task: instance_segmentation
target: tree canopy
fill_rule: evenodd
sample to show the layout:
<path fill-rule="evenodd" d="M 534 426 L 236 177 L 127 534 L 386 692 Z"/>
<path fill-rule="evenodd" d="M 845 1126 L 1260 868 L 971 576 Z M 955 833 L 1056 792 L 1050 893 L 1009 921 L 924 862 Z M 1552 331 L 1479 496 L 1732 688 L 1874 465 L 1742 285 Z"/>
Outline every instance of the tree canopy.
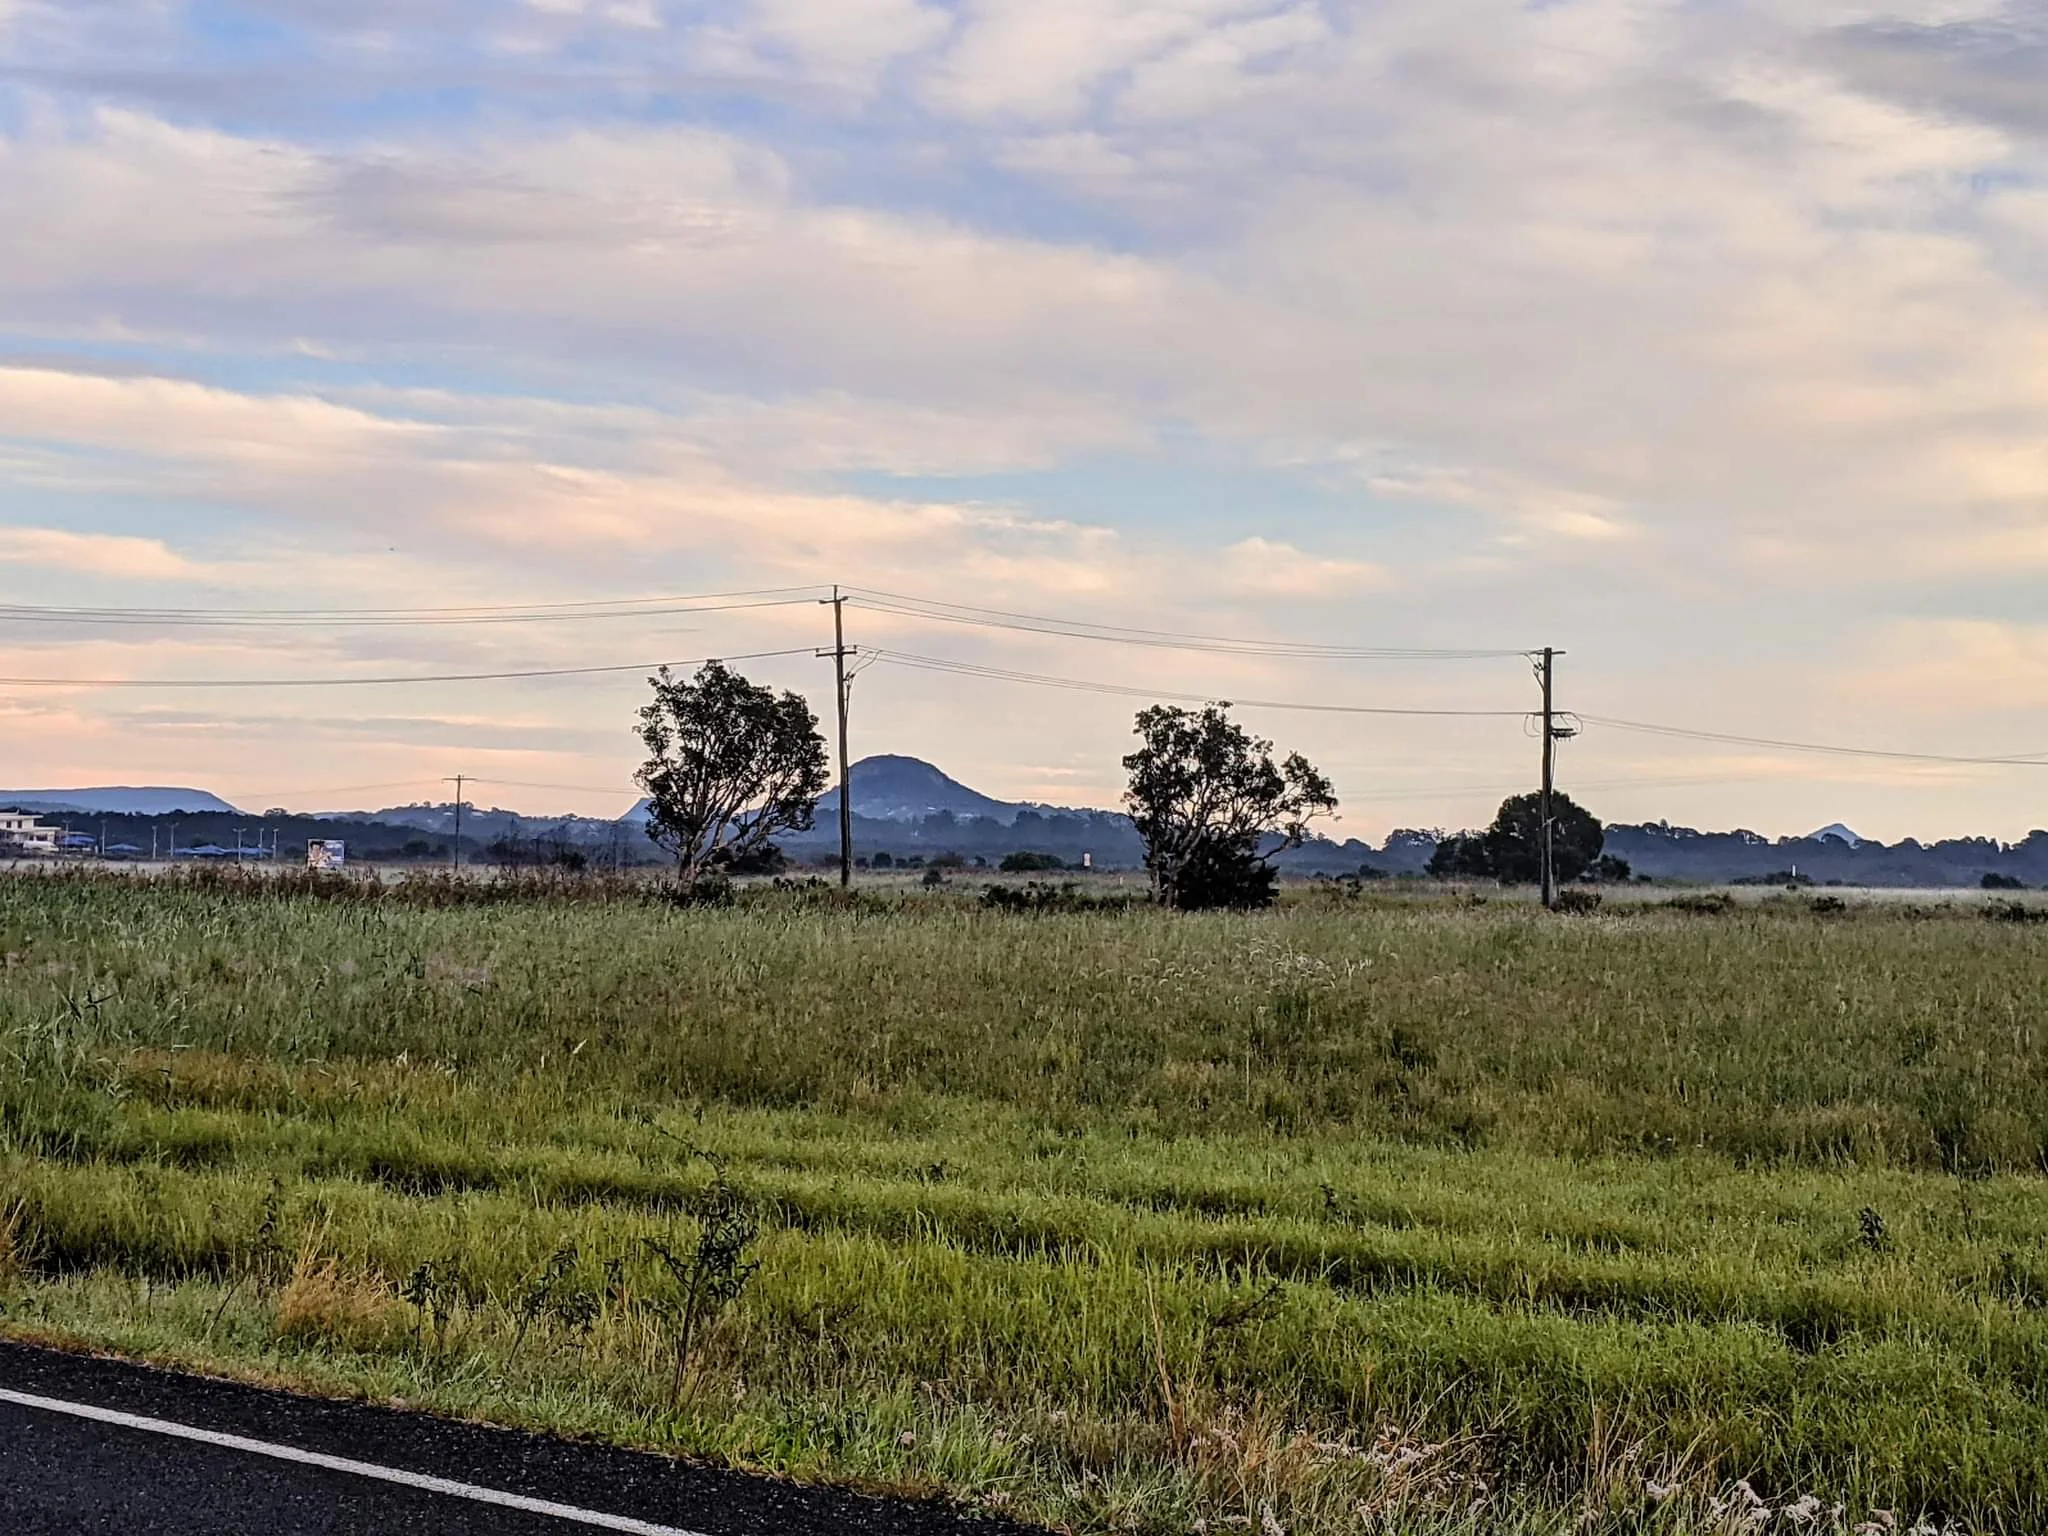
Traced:
<path fill-rule="evenodd" d="M 828 783 L 826 748 L 808 703 L 793 691 L 777 695 L 713 659 L 688 680 L 677 680 L 665 666 L 649 680 L 655 696 L 639 713 L 639 733 L 649 755 L 635 779 L 649 797 L 649 837 L 676 856 L 679 875 L 686 883 L 763 855 L 777 832 L 809 830 L 816 802 Z"/>
<path fill-rule="evenodd" d="M 1455 834 L 1440 840 L 1427 868 L 1432 875 L 1449 878 L 1491 878 L 1507 884 L 1535 883 L 1541 879 L 1542 841 L 1541 795 L 1534 792 L 1505 799 L 1491 825 L 1484 832 Z M 1559 883 L 1570 883 L 1598 866 L 1604 844 L 1604 826 L 1563 792 L 1554 791 L 1551 798 L 1553 874 Z"/>
<path fill-rule="evenodd" d="M 1141 746 L 1122 760 L 1130 778 L 1125 801 L 1145 848 L 1146 862 L 1161 902 L 1179 908 L 1266 906 L 1272 901 L 1275 874 L 1268 861 L 1271 854 L 1304 842 L 1311 817 L 1333 813 L 1338 805 L 1329 780 L 1297 753 L 1276 764 L 1272 742 L 1253 737 L 1228 717 L 1226 703 L 1193 710 L 1164 705 L 1146 708 L 1135 719 Z"/>

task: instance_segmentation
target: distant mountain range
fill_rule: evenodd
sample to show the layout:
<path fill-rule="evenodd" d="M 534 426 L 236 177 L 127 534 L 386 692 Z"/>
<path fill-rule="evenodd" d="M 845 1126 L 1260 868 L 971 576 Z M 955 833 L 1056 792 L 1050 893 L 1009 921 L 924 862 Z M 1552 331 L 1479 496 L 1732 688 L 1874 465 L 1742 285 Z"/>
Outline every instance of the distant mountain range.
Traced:
<path fill-rule="evenodd" d="M 0 790 L 0 804 L 35 814 L 95 814 L 157 816 L 204 813 L 243 814 L 211 792 L 191 788 L 116 786 L 72 789 Z"/>
<path fill-rule="evenodd" d="M 1822 883 L 1933 887 L 1977 885 L 1987 874 L 2048 886 L 2048 832 L 2036 832 L 2017 845 L 1990 839 L 1954 839 L 1932 844 L 1869 842 L 1838 822 L 1801 838 L 1770 839 L 1749 831 L 1710 833 L 1661 823 L 1609 825 L 1606 848 L 1643 876 L 1709 883 L 1797 876 Z M 863 856 L 922 857 L 950 854 L 993 863 L 1012 851 L 1043 852 L 1077 863 L 1085 853 L 1097 868 L 1133 868 L 1142 864 L 1142 848 L 1128 817 L 1118 812 L 1005 801 L 980 793 L 919 758 L 880 754 L 851 765 L 855 849 Z M 576 846 L 629 862 L 663 857 L 644 837 L 644 801 L 616 820 L 570 815 L 535 817 L 500 808 L 464 807 L 461 843 L 480 858 L 502 849 Z M 134 822 L 122 834 L 145 845 L 151 840 L 145 823 L 158 818 L 247 818 L 247 814 L 203 789 L 166 787 L 0 790 L 0 805 L 48 816 L 106 816 Z M 293 835 L 359 836 L 397 856 L 422 856 L 408 839 L 426 833 L 441 853 L 455 837 L 455 806 L 439 803 L 289 817 Z M 1422 873 L 1443 832 L 1409 829 L 1394 832 L 1381 844 L 1319 838 L 1277 859 L 1291 873 L 1410 875 Z M 823 861 L 837 849 L 838 793 L 835 788 L 820 800 L 813 830 L 779 839 L 798 860 Z"/>

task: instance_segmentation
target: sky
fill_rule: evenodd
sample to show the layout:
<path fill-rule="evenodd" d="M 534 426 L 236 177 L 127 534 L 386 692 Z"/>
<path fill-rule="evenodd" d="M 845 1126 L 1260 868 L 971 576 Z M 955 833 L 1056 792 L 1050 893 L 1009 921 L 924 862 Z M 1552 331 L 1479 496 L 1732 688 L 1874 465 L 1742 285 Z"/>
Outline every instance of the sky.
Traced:
<path fill-rule="evenodd" d="M 829 585 L 1099 625 L 1395 651 L 1560 651 L 1556 699 L 1584 725 L 1560 750 L 1560 783 L 1602 817 L 1797 834 L 1839 819 L 1869 837 L 2019 836 L 2048 821 L 2048 769 L 1838 755 L 1648 734 L 1599 721 L 1962 758 L 2048 754 L 2048 18 L 2037 0 L 1535 0 L 0 0 L 0 607 L 0 785 L 198 784 L 251 808 L 320 809 L 448 797 L 443 775 L 472 775 L 479 803 L 612 815 L 630 800 L 642 663 L 722 657 L 831 711 Z M 938 620 L 854 600 L 853 752 L 911 752 L 1001 797 L 1112 805 L 1145 695 L 1496 714 L 1449 717 L 1238 707 L 1246 723 L 1330 772 L 1344 805 L 1338 836 L 1478 824 L 1537 772 L 1527 658 L 1265 656 L 1116 643 Z M 242 625 L 63 619 L 38 610 L 497 609 L 777 589 L 798 602 L 522 622 Z M 105 686 L 600 668 L 574 677 L 302 688 Z M 911 667 L 878 650 L 1131 690 L 1095 693 Z"/>

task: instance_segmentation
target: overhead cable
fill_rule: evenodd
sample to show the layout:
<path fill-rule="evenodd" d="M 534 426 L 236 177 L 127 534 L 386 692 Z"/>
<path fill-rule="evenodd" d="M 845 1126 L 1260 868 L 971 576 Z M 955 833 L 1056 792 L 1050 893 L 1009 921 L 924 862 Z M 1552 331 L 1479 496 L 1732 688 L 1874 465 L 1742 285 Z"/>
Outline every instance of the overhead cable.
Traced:
<path fill-rule="evenodd" d="M 1470 660 L 1528 656 L 1531 652 L 1520 649 L 1425 649 L 1332 645 L 1135 628 L 976 607 L 866 589 L 848 588 L 849 599 L 862 607 L 892 615 L 976 627 L 1001 629 L 1145 647 L 1255 656 L 1342 660 Z"/>
<path fill-rule="evenodd" d="M 58 623 L 152 627 L 249 628 L 338 628 L 552 623 L 647 618 L 801 605 L 814 602 L 813 589 L 782 589 L 778 592 L 710 594 L 704 596 L 438 609 L 235 610 L 65 607 L 0 603 L 0 622 Z M 793 590 L 807 595 L 782 595 Z"/>
<path fill-rule="evenodd" d="M 1220 696 L 1127 686 L 1009 670 L 867 646 L 864 654 L 886 664 L 1029 685 L 1128 697 L 1203 702 L 1217 702 Z M 1364 715 L 1463 718 L 1522 718 L 1528 711 L 1520 710 L 1431 709 L 1266 700 L 1232 697 L 1228 702 L 1237 707 Z"/>
<path fill-rule="evenodd" d="M 662 666 L 682 667 L 699 665 L 710 659 L 733 661 L 814 655 L 812 648 L 804 647 L 703 658 L 578 667 L 525 669 L 466 673 L 225 679 L 0 677 L 0 686 L 15 687 L 169 689 L 339 687 L 515 680 L 653 671 Z"/>
<path fill-rule="evenodd" d="M 1627 732 L 1740 746 L 1874 759 L 1979 766 L 2025 766 L 2048 767 L 2048 753 L 2041 752 L 1996 756 L 1943 754 L 1882 749 L 1749 736 L 1583 714 L 1577 717 L 1585 724 Z"/>

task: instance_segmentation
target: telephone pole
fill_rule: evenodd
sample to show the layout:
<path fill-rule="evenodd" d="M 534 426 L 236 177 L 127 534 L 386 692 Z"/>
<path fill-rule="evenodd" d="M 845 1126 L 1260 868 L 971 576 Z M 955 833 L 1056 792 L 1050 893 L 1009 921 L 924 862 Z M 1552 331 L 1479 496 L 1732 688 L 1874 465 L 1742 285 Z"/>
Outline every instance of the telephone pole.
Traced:
<path fill-rule="evenodd" d="M 461 847 L 464 774 L 444 777 L 443 782 L 451 782 L 455 785 L 454 832 L 451 848 L 451 869 L 459 869 L 461 861 Z"/>
<path fill-rule="evenodd" d="M 1565 653 L 1546 646 L 1540 654 L 1537 670 L 1542 692 L 1542 748 L 1540 814 L 1541 901 L 1546 910 L 1554 907 L 1556 896 L 1553 801 L 1555 790 L 1556 743 L 1576 734 L 1576 727 L 1558 725 L 1554 702 L 1555 657 Z"/>
<path fill-rule="evenodd" d="M 842 887 L 850 886 L 853 869 L 848 719 L 850 682 L 846 665 L 849 656 L 857 653 L 857 648 L 850 648 L 845 644 L 843 614 L 845 598 L 835 583 L 832 597 L 828 601 L 834 610 L 834 646 L 830 651 L 818 650 L 818 657 L 831 656 L 835 662 L 839 781 L 840 875 Z"/>

